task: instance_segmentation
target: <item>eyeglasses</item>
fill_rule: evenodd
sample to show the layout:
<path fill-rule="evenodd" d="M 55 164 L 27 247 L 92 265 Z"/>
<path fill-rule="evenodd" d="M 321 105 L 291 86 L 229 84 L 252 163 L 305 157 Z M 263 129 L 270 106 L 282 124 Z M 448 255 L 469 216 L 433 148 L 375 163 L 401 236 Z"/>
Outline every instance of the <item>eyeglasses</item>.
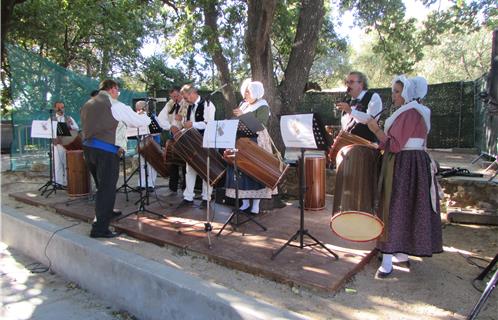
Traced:
<path fill-rule="evenodd" d="M 362 81 L 356 80 L 345 80 L 344 83 L 346 85 L 350 85 L 356 82 L 358 82 L 358 83 Z"/>

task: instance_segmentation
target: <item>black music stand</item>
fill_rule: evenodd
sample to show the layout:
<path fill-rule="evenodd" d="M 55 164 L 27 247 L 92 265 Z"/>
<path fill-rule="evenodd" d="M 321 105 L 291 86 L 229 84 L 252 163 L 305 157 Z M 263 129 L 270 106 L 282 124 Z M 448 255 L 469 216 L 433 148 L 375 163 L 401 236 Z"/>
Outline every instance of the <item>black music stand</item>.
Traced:
<path fill-rule="evenodd" d="M 145 184 L 145 194 L 143 194 L 143 190 L 141 187 L 139 190 L 140 195 L 139 199 L 134 203 L 139 205 L 138 209 L 120 217 L 115 221 L 118 221 L 135 214 L 137 215 L 141 213 L 148 213 L 156 216 L 159 218 L 164 218 L 165 216 L 156 212 L 147 209 L 145 205 L 149 205 L 149 197 L 148 174 L 148 164 L 144 157 Z M 140 134 L 140 130 L 141 129 L 137 128 L 137 148 L 140 149 L 140 144 L 144 136 Z M 138 161 L 139 177 L 140 182 L 142 174 L 140 169 L 141 167 L 141 161 L 140 159 L 141 157 L 139 153 Z"/>
<path fill-rule="evenodd" d="M 123 193 L 125 193 L 125 197 L 127 202 L 129 201 L 128 193 L 131 192 L 140 192 L 138 189 L 133 187 L 128 184 L 129 180 L 135 175 L 140 168 L 141 167 L 137 167 L 127 178 L 126 171 L 126 156 L 124 153 L 121 158 L 123 169 L 123 184 L 119 187 L 116 189 L 116 193 L 121 192 L 123 189 Z M 127 190 L 129 189 L 130 191 Z"/>
<path fill-rule="evenodd" d="M 256 224 L 260 227 L 266 232 L 267 228 L 255 219 L 251 214 L 246 212 L 239 209 L 239 173 L 237 165 L 237 154 L 238 150 L 234 147 L 233 164 L 234 169 L 235 191 L 235 201 L 234 208 L 231 214 L 218 233 L 217 236 L 221 234 L 228 224 L 230 223 L 234 229 L 245 223 L 250 221 Z M 256 132 L 263 130 L 264 128 L 258 120 L 254 116 L 252 113 L 247 113 L 238 117 L 239 122 L 237 130 L 237 138 L 244 137 L 253 137 L 257 135 Z M 239 218 L 239 214 L 243 214 L 247 218 L 241 221 L 240 222 Z M 235 222 L 231 221 L 235 218 Z"/>
<path fill-rule="evenodd" d="M 41 192 L 42 197 L 46 193 L 45 197 L 48 198 L 52 193 L 56 193 L 57 190 L 62 190 L 67 189 L 62 185 L 55 182 L 55 178 L 54 157 L 55 156 L 53 151 L 54 147 L 53 138 L 50 138 L 50 148 L 48 153 L 49 157 L 49 167 L 50 173 L 49 180 L 42 186 L 37 190 Z M 51 137 L 54 137 L 54 133 L 58 136 L 72 136 L 66 123 L 58 122 L 57 127 L 54 132 L 53 120 L 53 109 L 49 110 L 50 115 L 49 119 L 50 125 Z"/>
<path fill-rule="evenodd" d="M 493 275 L 488 283 L 487 283 L 486 287 L 477 303 L 474 306 L 471 312 L 466 319 L 471 320 L 476 319 L 476 318 L 480 311 L 487 301 L 492 292 L 495 288 L 498 282 L 498 269 L 496 269 Z M 482 281 L 488 274 L 497 265 L 498 261 L 498 253 L 494 258 L 489 264 L 474 281 L 478 280 Z"/>
<path fill-rule="evenodd" d="M 309 130 L 306 124 L 302 122 L 299 116 L 307 116 L 305 115 L 296 115 L 292 116 L 283 116 L 281 119 L 281 128 L 288 127 L 292 129 L 290 137 L 286 134 L 282 134 L 286 147 L 300 147 L 301 155 L 298 160 L 299 176 L 299 189 L 300 227 L 292 237 L 276 252 L 271 257 L 271 261 L 288 246 L 292 246 L 302 249 L 310 246 L 319 245 L 331 254 L 338 260 L 339 258 L 337 254 L 325 246 L 325 244 L 320 241 L 309 233 L 307 229 L 304 228 L 304 195 L 306 191 L 305 176 L 304 167 L 305 163 L 304 159 L 305 149 L 309 149 L 326 148 L 325 141 L 324 126 L 318 126 L 318 121 L 315 114 L 313 115 L 312 124 L 313 127 L 311 131 L 313 135 L 315 146 L 311 146 L 310 141 L 305 141 L 307 137 L 300 137 L 300 126 L 305 130 Z M 304 244 L 304 238 L 306 235 L 315 242 Z M 299 245 L 292 244 L 292 242 L 298 239 L 299 237 Z"/>

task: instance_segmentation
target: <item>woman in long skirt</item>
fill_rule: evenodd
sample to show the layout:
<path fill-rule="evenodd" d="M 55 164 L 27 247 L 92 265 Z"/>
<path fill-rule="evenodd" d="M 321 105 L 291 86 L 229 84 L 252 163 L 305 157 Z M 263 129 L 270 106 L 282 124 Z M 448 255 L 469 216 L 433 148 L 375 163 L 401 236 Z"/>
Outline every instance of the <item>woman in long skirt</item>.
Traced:
<path fill-rule="evenodd" d="M 392 89 L 392 98 L 396 111 L 386 120 L 384 130 L 380 129 L 376 120 L 372 119 L 368 123 L 369 128 L 374 132 L 380 142 L 380 147 L 385 150 L 384 157 L 385 165 L 380 213 L 385 225 L 384 234 L 378 241 L 377 248 L 383 253 L 382 263 L 377 272 L 377 277 L 384 278 L 390 275 L 393 270 L 393 262 L 402 263 L 409 267 L 408 255 L 423 257 L 428 257 L 435 253 L 442 253 L 442 235 L 438 192 L 436 187 L 437 183 L 434 176 L 435 171 L 426 149 L 427 136 L 430 130 L 430 109 L 420 103 L 420 99 L 424 98 L 427 92 L 427 81 L 421 77 L 408 79 L 404 76 L 399 76 L 394 79 Z"/>

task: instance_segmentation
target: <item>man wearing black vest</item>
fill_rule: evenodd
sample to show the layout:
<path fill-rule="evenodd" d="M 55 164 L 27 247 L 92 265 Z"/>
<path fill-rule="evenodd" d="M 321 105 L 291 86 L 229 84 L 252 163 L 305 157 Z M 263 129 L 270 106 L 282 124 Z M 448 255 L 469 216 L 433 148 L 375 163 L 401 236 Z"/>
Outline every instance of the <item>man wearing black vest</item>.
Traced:
<path fill-rule="evenodd" d="M 214 120 L 216 110 L 213 103 L 205 100 L 201 97 L 199 95 L 196 88 L 192 84 L 187 84 L 182 87 L 180 91 L 183 97 L 189 104 L 186 117 L 183 125 L 185 129 L 194 128 L 203 134 L 208 122 Z M 187 162 L 186 169 L 186 187 L 183 194 L 184 198 L 178 207 L 189 206 L 193 205 L 194 190 L 197 173 Z M 200 207 L 201 209 L 206 208 L 208 198 L 211 197 L 212 189 L 206 181 L 203 181 L 202 188 L 202 201 Z"/>
<path fill-rule="evenodd" d="M 86 164 L 95 181 L 97 191 L 95 205 L 95 213 L 96 219 L 92 226 L 90 237 L 95 238 L 111 238 L 118 235 L 109 230 L 110 220 L 112 219 L 116 193 L 116 184 L 119 174 L 119 162 L 121 149 L 118 140 L 122 140 L 118 128 L 120 122 L 129 127 L 138 127 L 150 125 L 150 118 L 144 113 L 139 115 L 128 106 L 118 101 L 119 91 L 119 85 L 114 80 L 104 80 L 100 85 L 99 93 L 85 103 L 81 110 L 81 117 L 83 132 L 83 149 Z"/>
<path fill-rule="evenodd" d="M 379 113 L 382 109 L 382 102 L 380 97 L 378 94 L 368 90 L 368 81 L 366 77 L 363 73 L 356 71 L 350 72 L 345 81 L 345 85 L 347 86 L 347 92 L 351 99 L 346 102 L 340 102 L 336 104 L 336 107 L 342 111 L 341 123 L 342 129 L 373 142 L 377 141 L 376 136 L 371 132 L 366 124 L 366 122 L 375 116 L 380 117 Z"/>

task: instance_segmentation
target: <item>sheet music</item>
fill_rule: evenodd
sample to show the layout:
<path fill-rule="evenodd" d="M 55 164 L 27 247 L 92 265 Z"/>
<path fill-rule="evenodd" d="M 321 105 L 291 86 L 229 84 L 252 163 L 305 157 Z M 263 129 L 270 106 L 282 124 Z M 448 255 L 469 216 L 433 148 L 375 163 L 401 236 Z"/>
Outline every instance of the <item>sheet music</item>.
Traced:
<path fill-rule="evenodd" d="M 235 148 L 235 143 L 237 132 L 237 128 L 240 120 L 222 120 L 220 121 L 211 121 L 207 122 L 207 126 L 204 133 L 203 142 L 203 148 L 218 148 L 231 149 Z"/>
<path fill-rule="evenodd" d="M 50 120 L 34 120 L 32 121 L 31 130 L 31 138 L 46 138 L 48 139 L 57 137 L 57 121 L 52 121 L 52 125 L 53 127 L 51 127 L 50 122 Z"/>
<path fill-rule="evenodd" d="M 313 114 L 299 114 L 295 115 L 286 115 L 281 117 L 281 121 L 280 125 L 282 138 L 284 143 L 286 147 L 291 148 L 297 148 L 316 149 L 317 146 L 313 132 Z"/>
<path fill-rule="evenodd" d="M 135 137 L 138 135 L 145 135 L 150 134 L 150 131 L 148 126 L 144 126 L 146 127 L 141 127 L 137 128 L 133 127 L 128 127 L 127 130 L 127 137 Z"/>

